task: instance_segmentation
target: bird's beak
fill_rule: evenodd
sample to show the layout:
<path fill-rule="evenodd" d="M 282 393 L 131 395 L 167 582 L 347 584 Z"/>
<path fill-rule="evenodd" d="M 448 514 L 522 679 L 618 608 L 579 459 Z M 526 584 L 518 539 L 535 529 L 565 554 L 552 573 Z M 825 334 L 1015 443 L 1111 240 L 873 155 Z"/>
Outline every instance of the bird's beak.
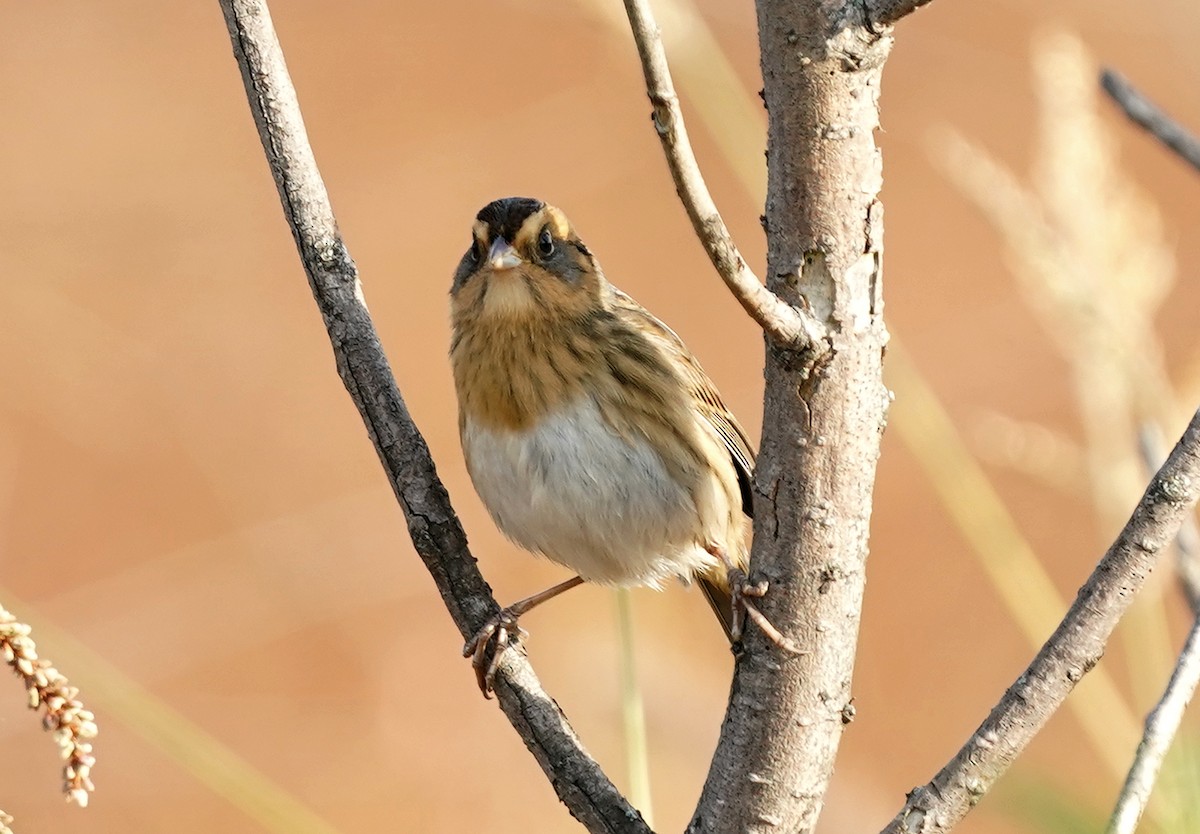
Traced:
<path fill-rule="evenodd" d="M 519 265 L 522 259 L 508 241 L 498 236 L 491 245 L 488 255 L 488 262 L 493 270 L 504 270 L 513 268 Z"/>

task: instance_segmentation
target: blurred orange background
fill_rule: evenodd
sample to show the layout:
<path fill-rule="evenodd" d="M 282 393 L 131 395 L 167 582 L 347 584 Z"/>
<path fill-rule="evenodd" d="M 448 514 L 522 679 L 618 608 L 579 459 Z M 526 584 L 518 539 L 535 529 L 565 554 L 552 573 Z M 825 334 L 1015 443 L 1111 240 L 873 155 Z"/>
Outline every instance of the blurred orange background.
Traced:
<path fill-rule="evenodd" d="M 250 766 L 333 831 L 578 831 L 505 718 L 478 694 L 459 637 L 409 542 L 403 520 L 352 403 L 342 388 L 259 145 L 217 3 L 4 3 L 0 20 L 0 603 L 35 626 L 34 636 L 98 715 L 96 794 L 86 811 L 65 805 L 57 786 L 59 760 L 13 678 L 0 687 L 0 807 L 16 818 L 16 832 L 286 831 L 238 808 L 235 788 L 205 782 L 199 748 L 155 743 L 163 703 Z M 652 128 L 633 44 L 600 1 L 458 3 L 275 3 L 273 11 L 320 166 L 402 391 L 431 448 L 496 597 L 505 603 L 567 577 L 501 539 L 471 489 L 462 464 L 448 361 L 447 289 L 477 208 L 499 195 L 536 195 L 564 207 L 613 280 L 682 334 L 755 437 L 761 420 L 761 338 L 709 268 L 677 201 Z M 1071 437 L 1081 430 L 1065 363 L 1017 289 L 998 233 L 943 175 L 931 131 L 951 125 L 1027 179 L 1037 130 L 1030 43 L 1049 25 L 1077 33 L 1099 61 L 1119 68 L 1180 119 L 1197 126 L 1198 6 L 1180 1 L 980 4 L 938 0 L 898 26 L 882 99 L 889 323 L 968 439 L 989 411 L 1038 422 Z M 868 589 L 855 687 L 858 718 L 847 731 L 821 829 L 876 831 L 957 749 L 1033 653 L 909 451 L 891 431 L 880 464 Z M 700 595 L 675 589 L 633 593 L 658 830 L 682 830 L 698 796 L 723 712 L 732 661 Z M 595 756 L 624 787 L 613 593 L 585 587 L 528 618 L 532 662 Z M 1180 277 L 1158 320 L 1169 370 L 1184 390 L 1197 356 L 1200 180 L 1102 103 L 1125 170 L 1159 206 Z M 985 834 L 1037 831 L 1022 784 L 1050 784 L 1088 813 L 1105 814 L 1118 785 L 1065 710 L 960 830 Z M 1083 489 L 1066 492 L 992 460 L 986 469 L 1068 600 L 1119 525 L 1097 517 Z M 711 187 L 744 253 L 762 269 L 761 208 L 699 120 L 690 129 Z M 759 89 L 752 4 L 701 0 L 699 9 L 749 91 Z M 1166 678 L 1131 687 L 1119 648 L 1105 661 L 1141 716 Z M 1186 620 L 1164 575 L 1176 641 Z"/>

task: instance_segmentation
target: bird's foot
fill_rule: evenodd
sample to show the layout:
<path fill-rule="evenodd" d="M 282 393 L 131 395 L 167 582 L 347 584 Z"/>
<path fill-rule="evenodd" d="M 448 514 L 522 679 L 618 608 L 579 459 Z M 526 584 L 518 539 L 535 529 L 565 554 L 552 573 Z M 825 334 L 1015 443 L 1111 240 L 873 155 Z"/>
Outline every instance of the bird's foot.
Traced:
<path fill-rule="evenodd" d="M 518 625 L 518 619 L 523 611 L 517 610 L 518 606 L 514 605 L 501 611 L 493 617 L 463 646 L 463 657 L 472 657 L 472 663 L 480 690 L 486 699 L 490 699 L 494 686 L 495 676 L 504 653 L 513 645 L 515 640 L 529 635 L 526 631 Z M 487 651 L 490 644 L 493 649 L 489 660 Z"/>
<path fill-rule="evenodd" d="M 525 598 L 503 609 L 486 623 L 464 646 L 463 657 L 471 657 L 478 684 L 485 698 L 489 698 L 500 662 L 504 654 L 516 639 L 527 636 L 527 632 L 518 625 L 518 619 L 535 607 L 583 583 L 583 578 L 576 576 L 531 596 Z M 491 660 L 487 661 L 487 646 L 494 644 Z"/>
<path fill-rule="evenodd" d="M 768 589 L 768 583 L 764 580 L 751 584 L 746 573 L 738 567 L 729 567 L 727 574 L 732 600 L 732 617 L 731 636 L 734 643 L 740 642 L 746 617 L 754 622 L 777 647 L 792 654 L 804 654 L 795 643 L 780 632 L 755 605 L 753 600 L 764 597 Z"/>

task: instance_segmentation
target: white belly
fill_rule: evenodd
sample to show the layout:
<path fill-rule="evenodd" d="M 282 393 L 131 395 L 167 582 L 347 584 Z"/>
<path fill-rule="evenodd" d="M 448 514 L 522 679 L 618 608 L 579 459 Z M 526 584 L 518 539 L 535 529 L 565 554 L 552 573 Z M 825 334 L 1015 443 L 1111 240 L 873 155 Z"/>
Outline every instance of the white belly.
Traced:
<path fill-rule="evenodd" d="M 658 586 L 664 578 L 685 577 L 716 562 L 699 544 L 701 526 L 692 496 L 670 478 L 657 453 L 644 441 L 629 442 L 608 428 L 592 398 L 586 397 L 554 415 L 541 420 L 536 428 L 520 432 L 487 428 L 466 419 L 461 436 L 472 482 L 500 529 L 521 546 L 571 568 L 587 580 L 606 584 Z"/>

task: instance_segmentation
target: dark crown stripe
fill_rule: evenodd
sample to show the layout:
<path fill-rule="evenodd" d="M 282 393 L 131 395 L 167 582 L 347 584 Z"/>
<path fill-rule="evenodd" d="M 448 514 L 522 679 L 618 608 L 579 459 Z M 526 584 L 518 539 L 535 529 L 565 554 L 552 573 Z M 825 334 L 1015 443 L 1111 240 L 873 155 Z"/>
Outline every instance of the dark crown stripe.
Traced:
<path fill-rule="evenodd" d="M 545 205 L 542 201 L 530 198 L 516 197 L 509 197 L 493 201 L 478 212 L 476 219 L 487 224 L 489 231 L 489 241 L 499 237 L 512 242 L 521 226 L 530 216 L 542 210 Z"/>

